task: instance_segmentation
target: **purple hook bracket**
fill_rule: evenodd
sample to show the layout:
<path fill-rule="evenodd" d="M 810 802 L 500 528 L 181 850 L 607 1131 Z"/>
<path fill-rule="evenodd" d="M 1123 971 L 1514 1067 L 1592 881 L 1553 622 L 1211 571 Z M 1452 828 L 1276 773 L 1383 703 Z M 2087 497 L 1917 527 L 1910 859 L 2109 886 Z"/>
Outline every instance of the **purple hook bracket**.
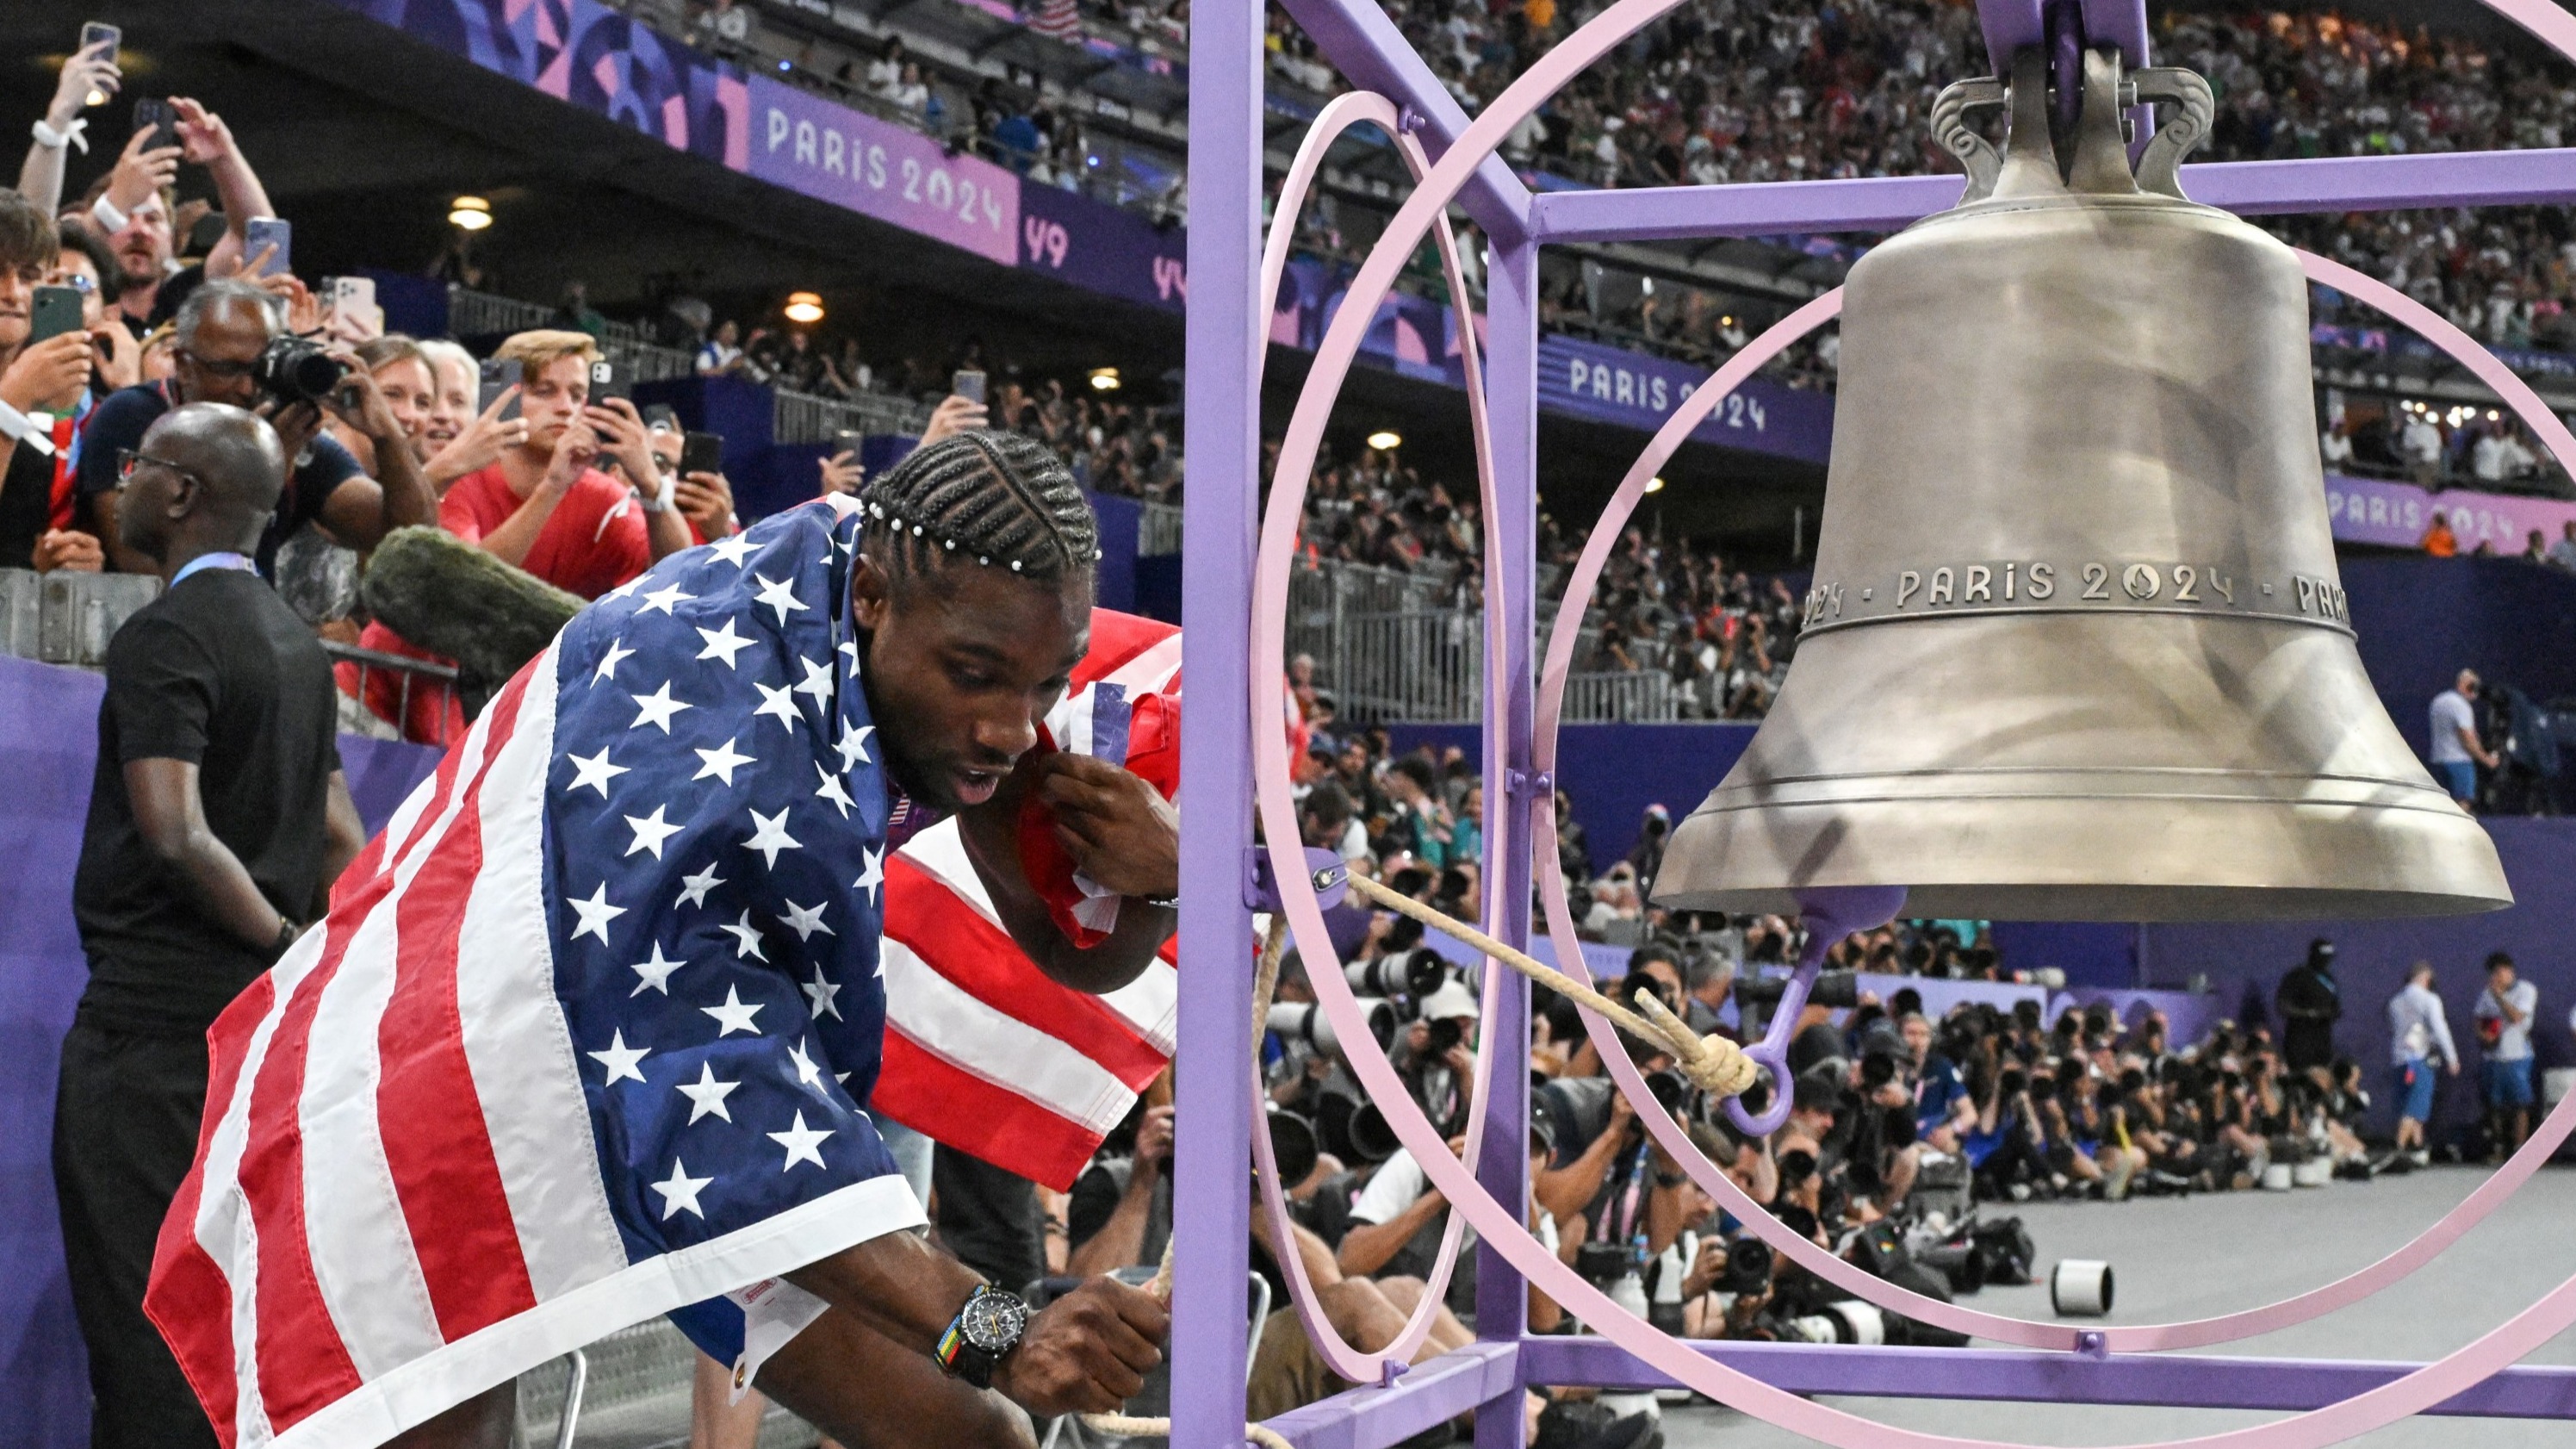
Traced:
<path fill-rule="evenodd" d="M 1767 1135 L 1785 1124 L 1792 1107 L 1791 1076 L 1787 1068 L 1787 1049 L 1827 951 L 1847 935 L 1887 923 L 1902 907 L 1907 893 L 1903 886 L 1817 888 L 1798 892 L 1801 916 L 1808 929 L 1808 941 L 1801 958 L 1774 1011 L 1762 1041 L 1745 1048 L 1743 1054 L 1768 1073 L 1772 1084 L 1771 1100 L 1760 1115 L 1749 1113 L 1738 1096 L 1726 1099 L 1725 1110 L 1738 1128 L 1755 1135 Z"/>
<path fill-rule="evenodd" d="M 1243 857 L 1243 897 L 1246 908 L 1257 913 L 1276 913 L 1282 909 L 1281 899 L 1268 852 L 1260 847 L 1247 847 Z M 1347 866 L 1336 851 L 1326 848 L 1306 847 L 1304 852 L 1308 871 L 1322 910 L 1332 910 L 1341 904 L 1347 892 Z"/>

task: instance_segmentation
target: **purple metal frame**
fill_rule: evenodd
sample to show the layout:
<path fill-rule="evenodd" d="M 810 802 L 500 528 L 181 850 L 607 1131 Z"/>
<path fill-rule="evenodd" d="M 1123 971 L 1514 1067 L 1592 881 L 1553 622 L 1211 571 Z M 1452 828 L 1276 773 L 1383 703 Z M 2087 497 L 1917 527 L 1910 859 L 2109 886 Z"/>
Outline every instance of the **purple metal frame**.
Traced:
<path fill-rule="evenodd" d="M 1182 957 L 1177 1188 L 1173 1351 L 1173 1443 L 1193 1449 L 1243 1444 L 1242 1304 L 1251 1208 L 1244 1172 L 1255 1124 L 1243 1077 L 1248 1056 L 1250 914 L 1240 863 L 1252 837 L 1252 719 L 1243 682 L 1279 663 L 1249 657 L 1259 466 L 1260 366 L 1268 304 L 1258 294 L 1262 215 L 1262 10 L 1237 2 L 1194 10 L 1190 60 L 1189 392 L 1185 445 L 1200 483 L 1186 495 L 1185 668 L 1197 684 L 1184 724 Z M 1488 155 L 1457 196 L 1489 237 L 1487 394 L 1498 495 L 1484 763 L 1489 822 L 1486 868 L 1493 901 L 1529 899 L 1533 816 L 1547 789 L 1534 764 L 1537 248 L 1555 242 L 1895 229 L 1957 200 L 1955 176 L 1533 195 Z M 1692 1343 L 1690 1351 L 1792 1393 L 1975 1399 L 2038 1399 L 2279 1410 L 2311 1410 L 2393 1382 L 2417 1365 L 1994 1349 L 1938 1350 Z M 1394 1378 L 1281 1416 L 1269 1425 L 1306 1449 L 1379 1449 L 1453 1415 L 1474 1412 L 1480 1449 L 1519 1449 L 1525 1383 L 1671 1384 L 1672 1376 L 1608 1340 L 1528 1337 L 1522 1272 L 1487 1242 L 1477 1257 L 1481 1341 Z M 2185 169 L 2193 197 L 2243 214 L 2534 202 L 2576 199 L 2576 149 L 2205 165 Z M 1467 120 L 1371 0 L 1282 0 L 1337 69 L 1395 102 L 1436 161 L 1467 129 Z M 1526 1201 L 1527 984 L 1509 975 L 1486 1046 L 1493 1086 L 1476 1180 L 1499 1203 Z M 2576 1418 L 2576 1369 L 2509 1367 L 2425 1413 Z M 2144 64 L 2148 39 L 2142 0 L 2057 0 L 2080 16 L 2081 34 Z M 1999 58 L 2051 34 L 2042 0 L 1978 0 L 1990 52 Z M 2562 51 L 2576 56 L 2576 20 L 2525 0 L 2488 0 Z M 1488 922 L 1504 941 L 1526 945 L 1527 917 L 1511 911 Z"/>

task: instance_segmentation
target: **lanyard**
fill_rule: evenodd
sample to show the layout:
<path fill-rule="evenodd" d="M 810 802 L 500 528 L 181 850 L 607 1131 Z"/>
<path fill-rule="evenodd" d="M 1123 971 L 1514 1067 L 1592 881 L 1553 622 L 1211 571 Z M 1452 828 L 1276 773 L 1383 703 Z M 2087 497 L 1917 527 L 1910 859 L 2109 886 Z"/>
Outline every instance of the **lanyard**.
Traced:
<path fill-rule="evenodd" d="M 197 572 L 213 569 L 229 569 L 255 573 L 256 565 L 249 556 L 233 551 L 218 551 L 200 555 L 183 565 L 173 577 L 169 587 L 173 589 Z"/>

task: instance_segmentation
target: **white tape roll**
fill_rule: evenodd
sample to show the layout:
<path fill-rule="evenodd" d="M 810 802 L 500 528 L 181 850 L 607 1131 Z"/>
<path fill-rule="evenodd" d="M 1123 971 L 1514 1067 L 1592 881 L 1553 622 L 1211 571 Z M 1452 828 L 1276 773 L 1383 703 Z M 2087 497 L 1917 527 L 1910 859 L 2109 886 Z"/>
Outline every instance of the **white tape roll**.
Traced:
<path fill-rule="evenodd" d="M 2053 1270 L 2050 1281 L 2052 1309 L 2060 1316 L 2098 1317 L 2109 1313 L 2113 1302 L 2114 1280 L 2111 1265 L 2101 1260 L 2062 1260 Z"/>

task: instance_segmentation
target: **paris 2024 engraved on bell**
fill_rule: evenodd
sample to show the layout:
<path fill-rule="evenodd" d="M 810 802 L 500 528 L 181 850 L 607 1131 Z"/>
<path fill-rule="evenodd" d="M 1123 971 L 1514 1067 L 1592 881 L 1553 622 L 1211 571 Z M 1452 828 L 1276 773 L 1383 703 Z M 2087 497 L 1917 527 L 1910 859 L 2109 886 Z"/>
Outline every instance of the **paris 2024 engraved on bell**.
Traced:
<path fill-rule="evenodd" d="M 2512 901 L 2491 841 L 2430 779 L 2386 714 L 2361 666 L 2333 552 L 2314 420 L 2305 281 L 2294 254 L 2258 229 L 2182 197 L 2175 170 L 2210 116 L 2208 87 L 2188 71 L 2121 71 L 2115 56 L 2090 54 L 2073 134 L 2050 139 L 2045 63 L 2035 48 L 2018 58 L 2010 87 L 1991 79 L 1954 85 L 1933 114 L 1943 142 L 1969 165 L 1967 197 L 1868 253 L 1850 272 L 1842 335 L 1840 395 L 1816 567 L 1793 671 L 1744 757 L 1675 835 L 1655 887 L 1658 902 L 1677 907 L 1785 913 L 1806 888 L 1908 886 L 1907 915 L 2076 920 L 2345 918 L 2491 911 Z M 2142 99 L 2167 103 L 2165 124 L 2131 170 L 2119 115 Z M 1964 124 L 1969 112 L 2004 104 L 2014 113 L 2002 156 Z"/>

